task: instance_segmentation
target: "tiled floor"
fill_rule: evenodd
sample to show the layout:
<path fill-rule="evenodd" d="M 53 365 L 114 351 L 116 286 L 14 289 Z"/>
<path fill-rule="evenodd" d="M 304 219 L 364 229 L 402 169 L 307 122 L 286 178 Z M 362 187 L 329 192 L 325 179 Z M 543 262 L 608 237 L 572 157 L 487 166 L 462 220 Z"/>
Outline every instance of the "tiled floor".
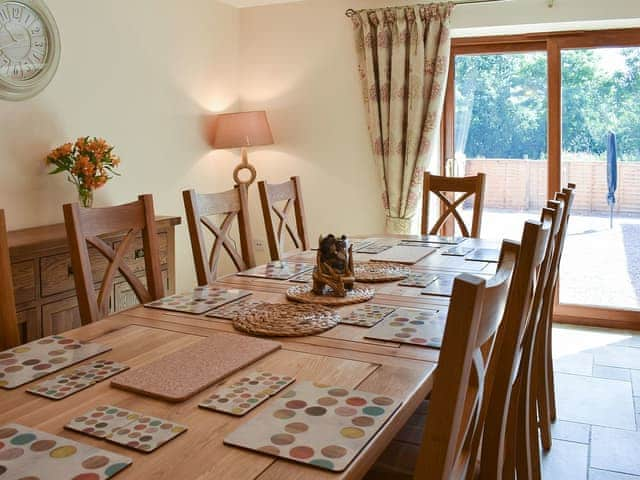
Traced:
<path fill-rule="evenodd" d="M 555 326 L 554 331 L 554 358 L 558 419 L 553 428 L 553 446 L 550 452 L 543 455 L 543 480 L 640 480 L 640 331 L 636 333 L 565 326 Z"/>

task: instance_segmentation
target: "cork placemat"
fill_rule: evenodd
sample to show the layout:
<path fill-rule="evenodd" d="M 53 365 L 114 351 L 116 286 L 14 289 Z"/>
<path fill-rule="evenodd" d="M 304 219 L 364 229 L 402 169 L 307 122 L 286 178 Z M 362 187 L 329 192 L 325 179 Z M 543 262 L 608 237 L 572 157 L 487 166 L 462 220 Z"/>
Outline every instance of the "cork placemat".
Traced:
<path fill-rule="evenodd" d="M 212 385 L 280 348 L 281 344 L 277 342 L 231 334 L 215 333 L 214 335 L 199 342 L 142 367 L 126 372 L 110 383 L 114 387 L 171 402 L 182 402 Z"/>
<path fill-rule="evenodd" d="M 374 256 L 370 260 L 373 262 L 387 262 L 404 264 L 409 265 L 413 265 L 429 255 L 435 252 L 436 248 L 431 247 L 415 246 L 398 245 Z"/>

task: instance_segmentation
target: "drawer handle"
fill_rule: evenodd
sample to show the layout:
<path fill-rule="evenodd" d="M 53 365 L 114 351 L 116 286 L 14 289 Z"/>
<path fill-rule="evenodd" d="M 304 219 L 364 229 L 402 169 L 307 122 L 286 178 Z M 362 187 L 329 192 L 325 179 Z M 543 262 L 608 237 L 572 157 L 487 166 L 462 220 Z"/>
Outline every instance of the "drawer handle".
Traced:
<path fill-rule="evenodd" d="M 73 276 L 74 272 L 73 274 L 73 268 L 70 264 L 67 269 L 68 277 L 69 277 Z"/>
<path fill-rule="evenodd" d="M 142 249 L 136 249 L 134 254 L 134 258 L 137 259 L 144 258 L 145 255 L 144 250 L 145 249 L 140 248 Z"/>

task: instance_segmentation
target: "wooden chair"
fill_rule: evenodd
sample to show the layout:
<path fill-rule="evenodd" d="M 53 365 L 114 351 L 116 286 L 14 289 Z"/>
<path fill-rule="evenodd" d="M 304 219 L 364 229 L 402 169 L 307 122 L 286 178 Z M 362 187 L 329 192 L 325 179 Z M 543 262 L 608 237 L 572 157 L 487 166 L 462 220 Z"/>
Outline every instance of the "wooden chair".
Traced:
<path fill-rule="evenodd" d="M 537 373 L 536 376 L 541 380 L 537 394 L 542 445 L 545 450 L 549 450 L 552 446 L 551 429 L 551 423 L 556 420 L 556 410 L 552 354 L 552 331 L 553 311 L 555 300 L 561 260 L 568 228 L 568 224 L 575 195 L 576 184 L 569 183 L 567 188 L 563 189 L 562 193 L 556 193 L 555 199 L 564 204 L 564 209 L 560 229 L 557 236 L 550 268 L 549 277 L 544 292 L 541 317 L 541 322 L 539 338 L 537 339 L 538 349 L 535 367 Z"/>
<path fill-rule="evenodd" d="M 480 237 L 486 178 L 486 174 L 480 173 L 475 176 L 461 177 L 454 177 L 436 176 L 428 172 L 424 173 L 422 223 L 421 232 L 424 236 L 428 234 L 436 235 L 450 216 L 454 218 L 463 236 L 476 238 Z M 474 196 L 473 217 L 470 232 L 459 212 L 458 209 L 470 196 Z M 429 231 L 429 221 L 430 197 L 433 193 L 440 201 L 443 211 L 440 217 Z M 456 200 L 447 194 L 464 193 Z"/>
<path fill-rule="evenodd" d="M 17 346 L 21 343 L 18 325 L 15 302 L 12 272 L 10 259 L 5 216 L 4 210 L 0 210 L 0 351 L 8 349 Z"/>
<path fill-rule="evenodd" d="M 160 266 L 160 257 L 152 195 L 141 195 L 136 202 L 113 207 L 89 209 L 81 208 L 77 203 L 64 205 L 63 209 L 82 323 L 84 325 L 97 321 L 107 315 L 109 299 L 115 277 L 119 271 L 134 291 L 140 302 L 145 303 L 162 298 L 164 294 L 164 290 Z M 123 261 L 139 233 L 142 233 L 147 282 L 147 288 Z M 106 258 L 109 263 L 97 297 L 95 290 L 88 250 L 88 243 Z M 128 232 L 116 250 L 99 238 L 100 235 L 124 231 Z"/>
<path fill-rule="evenodd" d="M 261 180 L 258 184 L 271 259 L 274 261 L 282 259 L 284 247 L 285 231 L 287 231 L 295 247 L 304 250 L 310 249 L 302 196 L 300 178 L 296 176 L 281 184 L 270 185 Z M 292 227 L 289 220 L 289 213 L 292 206 L 294 210 L 296 226 Z M 279 202 L 285 202 L 281 209 L 275 205 Z M 277 227 L 274 213 L 277 218 Z"/>
<path fill-rule="evenodd" d="M 516 264 L 519 248 L 515 242 L 504 242 L 497 274 L 488 281 L 463 273 L 455 279 L 438 365 L 421 444 L 413 445 L 394 440 L 369 473 L 366 479 L 379 479 L 412 478 L 423 480 L 439 480 L 462 479 L 475 468 L 478 452 L 478 443 L 473 441 L 481 430 L 483 421 L 481 414 L 485 389 L 486 361 L 490 356 L 497 330 L 502 319 L 512 276 Z"/>
<path fill-rule="evenodd" d="M 223 193 L 197 194 L 195 190 L 184 191 L 183 196 L 196 272 L 198 285 L 212 284 L 217 279 L 217 271 L 221 253 L 224 248 L 239 272 L 255 266 L 255 260 L 253 251 L 247 189 L 246 185 L 241 185 Z M 229 231 L 237 217 L 240 246 L 240 252 L 235 243 L 229 236 Z M 203 225 L 215 238 L 211 251 L 207 254 Z M 212 215 L 226 215 L 219 227 L 214 224 L 208 217 Z"/>
<path fill-rule="evenodd" d="M 519 257 L 510 290 L 504 317 L 489 366 L 491 385 L 486 405 L 487 409 L 482 439 L 476 437 L 476 442 L 482 441 L 481 464 L 478 477 L 484 480 L 510 479 L 531 479 L 535 472 L 534 462 L 540 461 L 536 454 L 538 448 L 537 441 L 532 445 L 530 414 L 535 414 L 535 394 L 532 385 L 532 364 L 535 329 L 538 323 L 540 298 L 549 269 L 548 250 L 552 244 L 553 235 L 559 227 L 561 212 L 557 209 L 547 208 L 542 211 L 541 222 L 526 222 L 522 237 Z M 535 448 L 536 452 L 531 452 L 530 448 Z"/>

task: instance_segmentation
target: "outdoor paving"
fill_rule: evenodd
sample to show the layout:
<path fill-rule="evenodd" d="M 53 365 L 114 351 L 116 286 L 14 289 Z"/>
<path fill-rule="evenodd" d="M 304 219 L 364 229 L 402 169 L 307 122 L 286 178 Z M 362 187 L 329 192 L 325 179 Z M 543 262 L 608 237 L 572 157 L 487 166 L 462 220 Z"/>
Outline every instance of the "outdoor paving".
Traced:
<path fill-rule="evenodd" d="M 570 326 L 554 326 L 553 335 L 553 350 L 558 412 L 558 420 L 552 427 L 553 445 L 551 451 L 543 454 L 543 480 L 640 480 L 640 333 Z"/>
<path fill-rule="evenodd" d="M 561 268 L 560 297 L 561 303 L 636 309 L 640 309 L 640 218 L 618 216 L 614 218 L 613 228 L 610 228 L 608 216 L 588 216 L 576 213 L 571 215 Z M 507 238 L 519 240 L 521 235 L 523 222 L 540 214 L 539 210 L 530 213 L 485 210 L 483 217 L 482 238 Z"/>

